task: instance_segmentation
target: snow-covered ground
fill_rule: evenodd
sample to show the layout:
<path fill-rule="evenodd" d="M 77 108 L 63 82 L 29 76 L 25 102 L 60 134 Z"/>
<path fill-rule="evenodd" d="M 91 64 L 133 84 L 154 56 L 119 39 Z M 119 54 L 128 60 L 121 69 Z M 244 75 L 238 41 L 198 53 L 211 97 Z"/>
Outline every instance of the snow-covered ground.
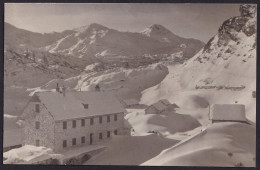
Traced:
<path fill-rule="evenodd" d="M 255 127 L 247 124 L 241 123 L 233 123 L 230 122 L 226 123 L 218 123 L 209 125 L 205 130 L 198 134 L 191 137 L 187 140 L 182 141 L 178 144 L 163 151 L 157 156 L 148 161 L 145 162 L 141 165 L 172 166 L 232 166 L 230 167 L 239 166 L 245 166 L 250 167 L 255 166 L 255 157 L 256 147 L 255 143 L 256 137 L 256 131 Z"/>
<path fill-rule="evenodd" d="M 38 147 L 30 145 L 25 145 L 25 146 L 5 152 L 3 154 L 4 159 L 3 163 L 5 164 L 9 164 L 24 163 L 34 160 L 36 161 L 37 159 L 42 160 L 46 159 L 47 158 L 51 158 L 51 155 L 49 154 L 54 154 L 52 150 L 48 148 L 42 147 Z"/>
<path fill-rule="evenodd" d="M 194 118 L 188 115 L 180 114 L 172 112 L 166 112 L 159 114 L 144 114 L 144 113 L 143 109 L 128 109 L 128 113 L 125 118 L 130 124 L 132 126 L 133 130 L 132 135 L 135 136 L 144 136 L 153 133 L 159 134 L 160 136 L 165 137 L 171 136 L 176 133 L 179 132 L 184 132 L 195 129 L 196 128 L 201 126 L 201 124 Z"/>
<path fill-rule="evenodd" d="M 167 148 L 177 143 L 179 141 L 163 138 L 155 134 L 149 134 L 151 135 L 141 136 L 112 136 L 112 138 L 102 142 L 102 146 L 103 145 L 107 146 L 107 149 L 92 158 L 83 164 L 87 165 L 138 165 L 142 163 L 159 154 L 162 150 Z"/>

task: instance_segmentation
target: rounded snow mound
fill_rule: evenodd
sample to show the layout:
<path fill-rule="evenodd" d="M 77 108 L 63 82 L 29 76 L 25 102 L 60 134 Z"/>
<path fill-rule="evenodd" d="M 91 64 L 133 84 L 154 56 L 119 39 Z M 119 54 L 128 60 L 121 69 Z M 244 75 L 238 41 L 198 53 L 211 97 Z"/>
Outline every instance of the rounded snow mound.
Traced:
<path fill-rule="evenodd" d="M 54 152 L 49 148 L 43 147 L 38 147 L 30 145 L 25 145 L 25 146 L 15 149 L 13 149 L 3 153 L 3 157 L 4 159 L 3 163 L 6 164 L 13 164 L 18 163 L 27 162 L 34 159 L 38 158 L 45 155 L 45 156 Z"/>
<path fill-rule="evenodd" d="M 159 155 L 144 163 L 141 165 L 172 166 L 225 166 L 229 167 L 242 166 L 250 167 L 255 166 L 256 136 L 256 130 L 255 126 L 250 125 L 243 123 L 226 122 L 220 123 L 211 124 L 208 128 L 203 131 L 180 143 L 172 147 L 161 152 Z"/>
<path fill-rule="evenodd" d="M 207 99 L 201 96 L 195 95 L 192 95 L 188 96 L 184 98 L 181 100 L 179 100 L 179 104 L 184 107 L 193 108 L 195 109 L 200 108 L 207 108 L 209 105 L 209 103 Z"/>
<path fill-rule="evenodd" d="M 152 114 L 132 113 L 128 113 L 130 114 L 126 117 L 129 122 L 133 128 L 134 132 L 134 136 L 135 135 L 139 136 L 146 135 L 149 133 L 158 133 L 161 135 L 166 135 L 173 134 L 177 132 L 183 132 L 195 129 L 201 125 L 196 119 L 189 115 L 185 115 L 172 112 L 168 111 L 160 114 Z"/>

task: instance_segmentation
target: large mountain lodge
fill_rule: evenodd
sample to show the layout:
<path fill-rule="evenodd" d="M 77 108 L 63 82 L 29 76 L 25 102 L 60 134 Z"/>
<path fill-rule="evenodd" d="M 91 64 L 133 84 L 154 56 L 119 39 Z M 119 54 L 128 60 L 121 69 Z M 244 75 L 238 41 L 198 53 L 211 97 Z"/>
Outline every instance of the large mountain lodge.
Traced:
<path fill-rule="evenodd" d="M 117 98 L 110 93 L 100 92 L 67 92 L 66 94 L 64 89 L 63 92 L 43 92 L 35 93 L 27 105 L 21 117 L 24 121 L 24 135 L 23 144 L 48 147 L 53 149 L 56 153 L 76 146 L 90 145 L 106 138 L 110 138 L 112 134 L 117 134 L 128 133 L 124 129 L 124 116 L 125 110 Z"/>

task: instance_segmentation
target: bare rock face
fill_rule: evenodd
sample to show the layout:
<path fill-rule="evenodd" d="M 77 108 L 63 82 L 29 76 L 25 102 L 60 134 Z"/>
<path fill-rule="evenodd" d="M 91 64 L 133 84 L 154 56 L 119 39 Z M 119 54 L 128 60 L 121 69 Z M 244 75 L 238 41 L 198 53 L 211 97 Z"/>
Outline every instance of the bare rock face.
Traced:
<path fill-rule="evenodd" d="M 240 9 L 240 15 L 243 17 L 250 17 L 252 18 L 256 16 L 256 5 L 250 4 L 243 4 L 245 5 L 241 5 L 239 11 Z"/>
<path fill-rule="evenodd" d="M 245 4 L 240 6 L 239 10 L 240 12 L 240 16 L 235 16 L 230 18 L 223 22 L 223 23 L 219 28 L 218 33 L 208 41 L 199 55 L 197 55 L 196 60 L 201 63 L 210 62 L 214 59 L 222 58 L 223 60 L 227 60 L 236 54 L 238 56 L 243 55 L 236 52 L 243 48 L 250 47 L 252 52 L 256 47 L 256 32 L 257 28 L 256 19 L 257 13 L 256 9 L 256 5 L 252 4 Z M 252 59 L 252 56 L 248 54 L 243 54 L 244 58 L 240 59 L 244 61 L 245 55 Z"/>
<path fill-rule="evenodd" d="M 240 39 L 238 35 L 241 31 L 242 32 L 248 37 L 253 36 L 251 35 L 256 34 L 256 5 L 250 4 L 245 4 L 240 6 L 239 11 L 240 9 L 240 16 L 233 17 L 223 22 L 218 31 L 218 35 L 219 39 L 217 43 L 219 47 L 227 45 L 229 41 L 234 41 L 238 43 L 239 43 Z M 204 51 L 210 51 L 210 49 L 211 43 L 213 39 L 211 39 L 206 45 L 204 48 Z"/>
<path fill-rule="evenodd" d="M 250 36 L 256 33 L 256 10 L 256 6 L 254 5 L 250 5 L 246 4 L 248 5 L 241 5 L 239 11 L 240 9 L 241 16 L 235 17 L 233 17 L 225 21 L 221 27 L 220 26 L 219 31 L 220 39 L 221 39 L 225 42 L 231 39 L 231 40 L 236 41 L 238 40 L 236 34 L 242 30 L 242 33 L 243 31 L 245 35 Z"/>

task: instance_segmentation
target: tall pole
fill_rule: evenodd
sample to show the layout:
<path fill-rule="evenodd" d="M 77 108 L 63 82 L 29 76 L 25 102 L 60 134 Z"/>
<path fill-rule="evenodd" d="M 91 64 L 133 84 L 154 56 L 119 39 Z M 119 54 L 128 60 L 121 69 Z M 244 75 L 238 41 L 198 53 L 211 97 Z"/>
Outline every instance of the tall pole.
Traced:
<path fill-rule="evenodd" d="M 208 116 L 210 121 L 210 103 L 209 105 L 209 115 Z"/>

